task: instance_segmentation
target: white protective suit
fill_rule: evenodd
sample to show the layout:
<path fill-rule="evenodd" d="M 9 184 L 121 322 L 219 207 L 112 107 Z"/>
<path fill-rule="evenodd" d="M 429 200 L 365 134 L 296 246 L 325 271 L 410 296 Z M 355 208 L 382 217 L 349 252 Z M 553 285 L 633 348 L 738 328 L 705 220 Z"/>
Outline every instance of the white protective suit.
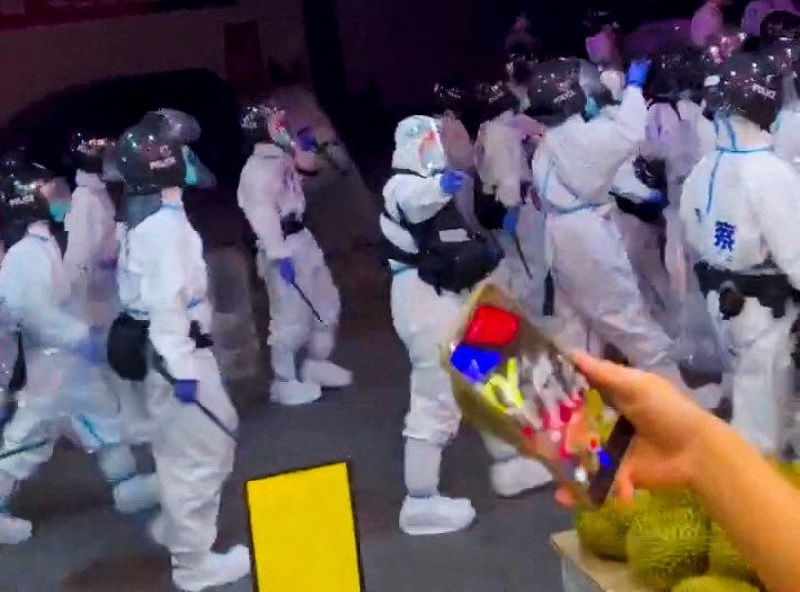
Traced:
<path fill-rule="evenodd" d="M 153 537 L 171 551 L 173 566 L 173 579 L 180 588 L 191 591 L 239 579 L 249 572 L 249 555 L 246 548 L 236 545 L 224 556 L 210 552 L 217 535 L 217 522 L 222 488 L 233 467 L 235 443 L 196 406 L 181 403 L 163 375 L 151 367 L 144 382 L 148 414 L 153 420 L 152 449 L 162 496 L 162 513 L 152 528 Z M 196 321 L 204 334 L 210 331 L 212 310 L 207 298 L 207 271 L 200 237 L 188 221 L 178 194 L 165 202 L 161 208 L 126 233 L 120 252 L 120 296 L 124 310 L 135 319 L 149 320 L 149 337 L 155 354 L 161 357 L 168 373 L 176 379 L 197 381 L 197 399 L 219 418 L 231 431 L 238 425 L 237 414 L 222 384 L 218 366 L 210 349 L 198 349 L 189 335 L 191 321 Z"/>
<path fill-rule="evenodd" d="M 434 287 L 421 280 L 415 268 L 390 260 L 392 272 L 391 309 L 395 329 L 407 348 L 411 364 L 410 401 L 405 423 L 405 482 L 408 494 L 400 514 L 400 527 L 404 532 L 414 535 L 437 534 L 463 529 L 473 521 L 475 512 L 469 500 L 443 497 L 438 492 L 442 448 L 454 437 L 460 424 L 461 414 L 453 395 L 449 374 L 441 367 L 440 347 L 452 337 L 468 295 L 444 291 L 439 295 Z M 433 218 L 453 197 L 443 192 L 440 186 L 441 175 L 428 176 L 420 157 L 420 148 L 425 129 L 435 129 L 435 121 L 431 118 L 415 116 L 401 122 L 395 135 L 396 147 L 392 164 L 395 169 L 417 172 L 420 176 L 409 174 L 393 175 L 384 188 L 385 209 L 393 219 L 382 214 L 380 221 L 382 232 L 391 243 L 408 254 L 419 252 L 410 233 L 396 222 L 402 213 L 410 223 L 415 224 Z M 491 437 L 486 443 L 495 461 L 491 476 L 492 484 L 501 495 L 513 495 L 551 481 L 548 472 L 539 464 L 519 457 L 513 449 Z M 444 164 L 443 152 L 440 161 Z"/>
<path fill-rule="evenodd" d="M 648 314 L 613 214 L 614 207 L 609 192 L 616 172 L 631 158 L 644 136 L 647 111 L 641 90 L 629 86 L 625 91 L 616 119 L 599 118 L 586 122 L 581 115 L 574 115 L 561 124 L 549 130 L 533 159 L 533 176 L 546 212 L 547 242 L 555 286 L 555 312 L 559 327 L 558 341 L 567 348 L 587 348 L 591 331 L 604 342 L 614 345 L 637 367 L 661 373 L 683 388 L 676 364 L 669 358 L 672 341 Z"/>
<path fill-rule="evenodd" d="M 621 233 L 628 257 L 638 279 L 638 284 L 646 302 L 650 313 L 666 330 L 670 331 L 671 305 L 669 279 L 661 259 L 661 246 L 662 230 L 659 225 L 647 223 L 632 215 L 613 208 L 615 219 Z M 648 200 L 654 191 L 637 178 L 634 166 L 634 160 L 632 156 L 622 164 L 615 174 L 611 186 L 611 192 L 637 204 Z M 618 117 L 619 105 L 610 105 L 602 109 L 598 117 L 612 122 Z"/>
<path fill-rule="evenodd" d="M 485 195 L 493 195 L 507 209 L 520 208 L 517 235 L 522 254 L 530 272 L 529 276 L 513 237 L 501 230 L 494 231 L 506 255 L 492 277 L 492 281 L 511 293 L 531 317 L 541 317 L 544 280 L 546 273 L 543 255 L 543 237 L 542 216 L 534 205 L 530 192 L 531 172 L 523 145 L 524 135 L 517 123 L 517 117 L 509 110 L 481 125 L 476 142 L 475 153 L 477 173 Z"/>
<path fill-rule="evenodd" d="M 158 503 L 158 487 L 153 475 L 138 475 L 134 457 L 124 441 L 118 401 L 107 389 L 100 367 L 81 358 L 74 349 L 92 338 L 89 324 L 70 312 L 70 286 L 59 248 L 45 221 L 30 224 L 27 235 L 9 249 L 0 268 L 0 299 L 6 318 L 21 327 L 28 381 L 16 395 L 20 405 L 4 429 L 1 453 L 42 442 L 40 446 L 0 460 L 0 543 L 11 544 L 22 542 L 31 535 L 31 523 L 10 516 L 4 512 L 16 482 L 27 478 L 52 455 L 54 441 L 61 436 L 71 437 L 88 452 L 96 453 L 101 469 L 112 487 L 116 508 L 123 513 L 135 512 Z"/>
<path fill-rule="evenodd" d="M 285 237 L 281 225 L 283 220 L 302 220 L 306 204 L 294 158 L 275 144 L 260 143 L 255 145 L 254 151 L 242 170 L 238 192 L 238 202 L 259 240 L 258 269 L 268 288 L 271 315 L 269 344 L 275 378 L 272 385 L 272 397 L 275 402 L 290 405 L 308 403 L 320 398 L 322 387 L 343 388 L 351 383 L 353 375 L 328 360 L 334 348 L 341 307 L 339 294 L 320 248 L 311 232 L 306 227 Z M 289 285 L 279 274 L 279 261 L 290 257 L 296 272 L 296 286 Z M 307 347 L 307 357 L 303 362 L 299 378 L 297 374 L 297 353 Z M 323 320 L 316 319 L 311 304 Z M 310 302 L 304 302 L 300 289 Z"/>
<path fill-rule="evenodd" d="M 800 101 L 797 90 L 797 80 L 793 77 L 785 77 L 783 81 L 784 96 L 783 105 L 771 129 L 773 136 L 775 153 L 781 158 L 790 164 L 796 171 L 800 172 L 800 124 Z"/>
<path fill-rule="evenodd" d="M 686 245 L 683 224 L 680 218 L 680 199 L 685 179 L 702 157 L 715 149 L 716 137 L 713 123 L 703 115 L 703 107 L 689 100 L 681 99 L 674 106 L 661 102 L 650 105 L 645 141 L 639 150 L 645 158 L 665 161 L 669 204 L 664 213 L 666 224 L 666 242 L 664 250 L 664 265 L 668 274 L 672 307 L 669 312 L 673 322 L 669 329 L 676 332 L 676 357 L 698 370 L 717 372 L 723 363 L 712 325 L 692 267 L 692 256 Z"/>
<path fill-rule="evenodd" d="M 716 268 L 746 274 L 785 273 L 793 287 L 800 288 L 800 242 L 796 233 L 800 219 L 800 210 L 797 206 L 797 189 L 800 179 L 791 167 L 772 152 L 770 135 L 751 122 L 739 117 L 730 117 L 730 128 L 721 124 L 718 139 L 719 150 L 704 157 L 686 180 L 681 201 L 681 216 L 686 228 L 687 240 L 701 260 Z M 721 319 L 718 293 L 709 292 L 707 303 L 722 342 L 732 356 L 733 372 L 733 427 L 751 443 L 767 454 L 778 452 L 780 419 L 779 412 L 787 396 L 793 392 L 790 329 L 798 314 L 797 304 L 789 300 L 785 316 L 778 319 L 754 297 L 747 297 L 741 314 L 729 320 Z M 775 264 L 765 269 L 755 270 L 769 259 Z"/>
<path fill-rule="evenodd" d="M 114 205 L 107 191 L 105 182 L 97 175 L 78 170 L 76 174 L 76 188 L 64 223 L 67 234 L 67 245 L 64 255 L 64 263 L 72 289 L 72 296 L 80 308 L 81 317 L 105 334 L 120 311 L 117 278 L 118 241 Z M 150 426 L 143 407 L 143 396 L 138 385 L 121 379 L 106 365 L 101 370 L 110 390 L 118 395 L 124 428 L 128 442 L 148 442 Z"/>

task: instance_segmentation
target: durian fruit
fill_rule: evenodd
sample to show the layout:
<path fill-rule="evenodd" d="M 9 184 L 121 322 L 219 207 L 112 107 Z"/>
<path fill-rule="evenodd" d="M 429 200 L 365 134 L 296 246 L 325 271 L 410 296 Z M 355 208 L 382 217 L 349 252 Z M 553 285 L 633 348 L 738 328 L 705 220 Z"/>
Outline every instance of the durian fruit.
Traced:
<path fill-rule="evenodd" d="M 594 554 L 602 558 L 624 561 L 627 557 L 625 547 L 626 534 L 634 516 L 634 509 L 632 505 L 626 506 L 616 500 L 610 499 L 602 507 L 596 510 L 579 511 L 575 516 L 575 528 L 582 546 Z"/>
<path fill-rule="evenodd" d="M 699 509 L 691 507 L 679 507 L 655 509 L 652 507 L 635 518 L 626 538 L 626 550 L 632 573 L 641 583 L 659 591 L 666 591 L 683 579 L 705 573 L 708 562 L 709 534 L 709 520 Z"/>
<path fill-rule="evenodd" d="M 685 580 L 673 587 L 671 592 L 759 592 L 758 588 L 749 583 L 719 576 L 709 575 L 696 577 Z"/>
<path fill-rule="evenodd" d="M 701 503 L 699 499 L 691 490 L 683 488 L 665 489 L 654 490 L 650 492 L 649 508 L 656 509 L 690 508 L 700 510 L 702 509 Z"/>
<path fill-rule="evenodd" d="M 710 534 L 709 557 L 709 573 L 741 580 L 756 581 L 757 577 L 755 572 L 737 550 L 732 545 L 719 525 L 712 522 Z"/>

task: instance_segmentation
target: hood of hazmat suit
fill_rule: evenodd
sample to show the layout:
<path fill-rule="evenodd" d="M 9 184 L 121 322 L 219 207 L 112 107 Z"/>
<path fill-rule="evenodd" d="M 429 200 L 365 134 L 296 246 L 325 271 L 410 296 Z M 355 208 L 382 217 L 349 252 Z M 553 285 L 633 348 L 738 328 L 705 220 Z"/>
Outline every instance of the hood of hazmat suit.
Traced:
<path fill-rule="evenodd" d="M 392 169 L 409 171 L 424 177 L 432 177 L 442 173 L 447 166 L 445 153 L 441 142 L 438 124 L 436 120 L 430 117 L 420 116 L 412 116 L 400 122 L 395 133 L 395 149 L 392 159 Z"/>

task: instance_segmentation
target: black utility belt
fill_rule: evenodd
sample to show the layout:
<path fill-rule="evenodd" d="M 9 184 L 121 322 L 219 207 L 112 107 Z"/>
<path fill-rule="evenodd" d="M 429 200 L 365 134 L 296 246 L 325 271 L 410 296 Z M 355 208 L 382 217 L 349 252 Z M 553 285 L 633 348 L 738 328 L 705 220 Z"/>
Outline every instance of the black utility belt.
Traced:
<path fill-rule="evenodd" d="M 743 309 L 746 298 L 756 298 L 762 306 L 770 309 L 774 318 L 779 319 L 785 316 L 787 303 L 791 300 L 800 301 L 800 293 L 790 283 L 786 274 L 769 274 L 763 275 L 747 274 L 716 268 L 704 262 L 700 262 L 694 266 L 700 289 L 705 298 L 709 292 L 719 292 L 720 311 L 726 319 L 733 318 L 739 315 Z"/>
<path fill-rule="evenodd" d="M 144 380 L 150 367 L 149 351 L 152 347 L 149 340 L 149 321 L 136 319 L 123 312 L 115 319 L 110 328 L 107 345 L 107 354 L 109 366 L 123 379 L 134 381 L 140 381 Z M 189 337 L 195 342 L 197 349 L 205 349 L 213 346 L 213 341 L 210 335 L 203 333 L 197 320 L 190 323 Z"/>
<path fill-rule="evenodd" d="M 285 238 L 287 237 L 300 232 L 306 228 L 304 218 L 289 217 L 281 219 L 280 223 L 282 232 Z"/>

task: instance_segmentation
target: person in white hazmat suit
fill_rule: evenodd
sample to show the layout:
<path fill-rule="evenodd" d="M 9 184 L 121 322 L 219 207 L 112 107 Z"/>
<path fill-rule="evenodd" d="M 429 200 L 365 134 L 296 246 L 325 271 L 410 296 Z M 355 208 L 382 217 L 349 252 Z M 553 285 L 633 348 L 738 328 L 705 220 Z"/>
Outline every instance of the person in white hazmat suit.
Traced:
<path fill-rule="evenodd" d="M 70 139 L 69 162 L 76 168 L 75 185 L 72 200 L 64 221 L 67 239 L 64 261 L 73 296 L 82 308 L 81 316 L 107 335 L 109 327 L 120 311 L 117 278 L 118 243 L 117 234 L 116 209 L 102 177 L 104 157 L 113 146 L 114 139 L 78 130 Z M 101 371 L 110 389 L 119 400 L 125 432 L 132 443 L 143 443 L 149 439 L 149 425 L 144 407 L 144 397 L 136 383 L 121 380 L 110 368 L 103 364 Z"/>
<path fill-rule="evenodd" d="M 2 235 L 7 251 L 0 268 L 0 305 L 5 319 L 16 333 L 15 360 L 9 383 L 4 386 L 7 403 L 0 424 L 2 439 L 0 466 L 0 544 L 17 544 L 28 539 L 32 532 L 31 522 L 9 515 L 8 508 L 16 483 L 29 477 L 52 456 L 55 440 L 66 435 L 95 457 L 111 487 L 116 509 L 123 513 L 132 513 L 158 504 L 158 487 L 154 476 L 139 474 L 134 457 L 124 440 L 118 402 L 106 388 L 100 368 L 103 358 L 103 343 L 99 332 L 72 312 L 75 302 L 70 297 L 70 287 L 60 251 L 50 228 L 50 221 L 61 221 L 69 203 L 69 190 L 60 191 L 58 182 L 49 171 L 37 165 L 23 163 L 2 178 L 0 212 L 3 220 Z"/>
<path fill-rule="evenodd" d="M 182 204 L 182 190 L 187 186 L 206 184 L 196 157 L 191 156 L 185 144 L 194 136 L 158 113 L 148 113 L 140 123 L 128 129 L 117 142 L 114 162 L 126 185 L 125 223 L 126 230 L 120 252 L 120 295 L 123 311 L 109 334 L 109 362 L 126 379 L 145 361 L 144 385 L 148 412 L 154 422 L 152 449 L 162 496 L 162 512 L 150 526 L 151 536 L 171 552 L 173 581 L 180 590 L 194 592 L 240 580 L 250 572 L 250 556 L 246 546 L 237 545 L 222 553 L 213 552 L 222 488 L 233 467 L 235 443 L 230 433 L 239 424 L 236 412 L 222 384 L 219 369 L 210 347 L 211 307 L 207 298 L 207 272 L 201 239 L 189 222 Z M 217 418 L 215 426 L 201 406 Z"/>
<path fill-rule="evenodd" d="M 798 72 L 800 61 L 800 17 L 785 12 L 770 15 L 762 25 L 761 47 L 784 70 L 783 89 L 783 103 L 775 121 L 770 129 L 773 135 L 775 153 L 791 165 L 796 171 L 800 172 L 800 98 L 798 98 Z"/>
<path fill-rule="evenodd" d="M 352 374 L 329 360 L 334 348 L 341 307 L 339 294 L 320 248 L 303 219 L 306 204 L 298 170 L 313 170 L 316 157 L 302 146 L 296 145 L 285 124 L 285 112 L 266 103 L 256 103 L 245 108 L 240 122 L 247 139 L 254 143 L 253 153 L 242 170 L 238 192 L 238 202 L 259 240 L 258 267 L 260 276 L 265 280 L 269 295 L 271 320 L 269 341 L 274 378 L 271 388 L 272 402 L 285 405 L 302 405 L 319 399 L 323 388 L 342 388 L 352 383 Z M 308 352 L 298 371 L 298 353 L 305 348 Z"/>
<path fill-rule="evenodd" d="M 545 277 L 541 221 L 531 191 L 530 157 L 524 146 L 526 137 L 517 123 L 519 100 L 504 84 L 481 84 L 477 91 L 477 99 L 481 108 L 482 121 L 475 144 L 475 161 L 481 190 L 476 197 L 476 213 L 482 227 L 491 232 L 503 249 L 505 257 L 493 275 L 492 281 L 511 293 L 530 317 L 540 316 L 542 308 L 542 293 Z"/>
<path fill-rule="evenodd" d="M 412 116 L 400 122 L 395 133 L 395 150 L 392 161 L 393 174 L 384 188 L 384 212 L 380 219 L 384 252 L 392 273 L 391 310 L 395 329 L 407 348 L 411 362 L 410 401 L 403 434 L 406 440 L 404 472 L 407 495 L 400 510 L 399 524 L 402 531 L 411 535 L 433 535 L 465 529 L 476 515 L 469 500 L 444 497 L 438 491 L 442 450 L 457 433 L 461 418 L 448 374 L 441 365 L 440 348 L 455 330 L 470 290 L 495 269 L 501 255 L 494 244 L 472 231 L 456 207 L 453 198 L 463 186 L 466 173 L 448 169 L 435 119 L 422 116 Z M 494 460 L 490 474 L 493 487 L 501 495 L 513 495 L 551 480 L 547 470 L 539 463 L 523 458 L 504 444 L 492 441 L 488 449 Z"/>
<path fill-rule="evenodd" d="M 633 62 L 628 75 L 628 82 L 616 119 L 591 118 L 594 102 L 581 85 L 581 69 L 591 65 L 576 59 L 559 59 L 540 65 L 535 72 L 530 91 L 533 111 L 562 119 L 548 131 L 533 158 L 533 177 L 547 215 L 546 226 L 550 265 L 554 281 L 555 315 L 558 323 L 557 340 L 567 348 L 588 348 L 592 333 L 603 342 L 615 346 L 634 366 L 661 374 L 680 387 L 684 387 L 678 368 L 670 356 L 672 341 L 648 314 L 618 228 L 614 220 L 610 189 L 616 172 L 634 153 L 643 138 L 647 112 L 641 89 L 648 71 L 647 62 Z"/>
<path fill-rule="evenodd" d="M 797 206 L 797 190 L 800 179 L 790 165 L 774 154 L 769 129 L 782 103 L 780 72 L 765 57 L 753 54 L 736 54 L 725 63 L 714 85 L 707 88 L 707 106 L 716 114 L 717 150 L 704 157 L 687 178 L 681 200 L 681 217 L 685 225 L 687 240 L 701 261 L 694 267 L 721 340 L 731 355 L 733 368 L 733 427 L 752 444 L 767 454 L 779 453 L 781 419 L 778 414 L 787 396 L 793 392 L 792 327 L 799 315 L 795 292 L 800 285 L 800 243 L 795 230 L 800 222 L 800 210 Z"/>

